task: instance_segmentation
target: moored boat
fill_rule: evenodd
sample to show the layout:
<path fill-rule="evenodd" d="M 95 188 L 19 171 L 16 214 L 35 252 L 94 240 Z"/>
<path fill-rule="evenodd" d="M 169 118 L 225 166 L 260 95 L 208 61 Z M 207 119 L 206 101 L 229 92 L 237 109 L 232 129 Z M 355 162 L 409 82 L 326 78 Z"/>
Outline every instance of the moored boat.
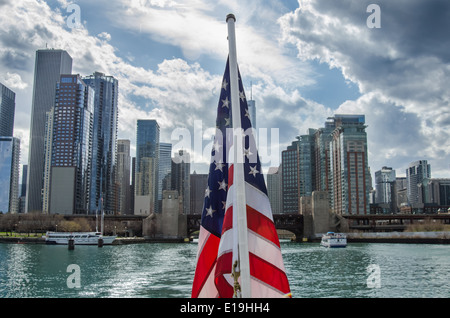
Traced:
<path fill-rule="evenodd" d="M 55 244 L 68 245 L 70 239 L 73 239 L 75 245 L 98 245 L 99 239 L 103 239 L 103 245 L 108 245 L 112 244 L 116 237 L 117 236 L 104 236 L 99 232 L 47 232 L 45 236 L 45 240 L 46 244 Z"/>
<path fill-rule="evenodd" d="M 321 242 L 321 246 L 333 248 L 340 247 L 346 247 L 347 245 L 347 238 L 345 234 L 341 233 L 328 232 L 322 236 Z"/>

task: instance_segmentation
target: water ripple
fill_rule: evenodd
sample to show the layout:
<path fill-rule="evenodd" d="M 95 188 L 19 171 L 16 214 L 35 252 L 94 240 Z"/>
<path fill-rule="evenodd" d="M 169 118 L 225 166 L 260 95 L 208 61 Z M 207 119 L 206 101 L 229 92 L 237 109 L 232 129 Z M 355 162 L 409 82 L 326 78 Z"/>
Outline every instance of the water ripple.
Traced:
<path fill-rule="evenodd" d="M 99 247 L 93 246 L 76 246 L 75 250 L 70 251 L 64 246 L 29 245 L 19 244 L 0 244 L 0 297 L 5 298 L 44 297 L 48 298 L 67 297 L 100 298 L 160 298 L 165 297 L 186 298 L 190 296 L 196 260 L 197 244 L 143 244 Z M 350 244 L 346 249 L 327 249 L 312 243 L 304 244 L 285 242 L 282 246 L 283 257 L 293 296 L 300 298 L 321 298 L 326 297 L 355 298 L 378 297 L 384 298 L 397 297 L 448 297 L 450 293 L 450 247 L 445 245 L 383 244 Z M 71 264 L 77 264 L 80 268 L 81 288 L 68 288 L 67 281 L 69 274 L 66 267 Z M 371 263 L 380 267 L 381 288 L 369 288 L 367 284 L 368 275 L 367 268 Z"/>

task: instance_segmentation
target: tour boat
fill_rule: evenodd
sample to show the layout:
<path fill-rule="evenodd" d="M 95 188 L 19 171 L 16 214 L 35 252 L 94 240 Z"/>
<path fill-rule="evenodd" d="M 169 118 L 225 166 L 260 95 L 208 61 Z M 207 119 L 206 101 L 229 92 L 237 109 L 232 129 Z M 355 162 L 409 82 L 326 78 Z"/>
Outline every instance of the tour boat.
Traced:
<path fill-rule="evenodd" d="M 98 230 L 98 210 L 96 210 L 96 231 L 94 232 L 47 232 L 45 236 L 44 235 L 46 244 L 57 244 L 68 245 L 70 240 L 72 239 L 74 245 L 111 245 L 116 238 L 116 236 L 104 236 L 104 219 L 103 202 L 103 198 L 101 198 L 101 231 Z M 100 238 L 102 241 L 99 242 Z"/>
<path fill-rule="evenodd" d="M 347 245 L 347 239 L 345 234 L 341 233 L 328 232 L 328 233 L 323 235 L 321 241 L 321 246 L 333 248 L 338 247 L 346 247 Z"/>
<path fill-rule="evenodd" d="M 75 245 L 98 245 L 99 239 L 103 239 L 103 245 L 108 245 L 112 244 L 116 237 L 117 236 L 104 236 L 99 232 L 47 232 L 45 236 L 45 240 L 46 244 L 57 244 L 68 245 L 70 239 L 73 239 Z"/>

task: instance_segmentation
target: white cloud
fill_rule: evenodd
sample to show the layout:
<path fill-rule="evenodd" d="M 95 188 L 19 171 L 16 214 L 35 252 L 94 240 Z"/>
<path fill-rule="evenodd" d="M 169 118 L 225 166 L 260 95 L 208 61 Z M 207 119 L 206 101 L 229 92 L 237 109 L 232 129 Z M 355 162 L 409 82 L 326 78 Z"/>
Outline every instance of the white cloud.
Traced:
<path fill-rule="evenodd" d="M 0 78 L 0 81 L 10 89 L 17 89 L 22 90 L 28 87 L 28 84 L 24 82 L 19 74 L 15 73 L 6 72 L 6 74 L 2 74 Z"/>
<path fill-rule="evenodd" d="M 111 22 L 125 30 L 137 32 L 156 41 L 179 47 L 187 60 L 193 61 L 205 56 L 220 61 L 225 61 L 228 53 L 227 29 L 224 12 L 237 12 L 236 34 L 239 65 L 246 76 L 263 80 L 276 79 L 277 83 L 291 86 L 294 81 L 296 86 L 309 85 L 313 83 L 310 77 L 311 69 L 307 63 L 302 63 L 288 55 L 286 50 L 279 42 L 279 31 L 277 23 L 278 12 L 262 6 L 259 2 L 251 1 L 239 2 L 238 6 L 234 2 L 225 1 L 219 2 L 203 0 L 194 1 L 173 2 L 164 6 L 156 5 L 149 1 L 116 2 L 109 6 L 108 16 Z M 264 10 L 264 19 L 259 18 L 258 25 L 252 24 L 252 17 L 260 15 Z"/>
<path fill-rule="evenodd" d="M 8 3 L 8 10 L 0 11 L 0 47 L 7 48 L 0 51 L 0 65 L 17 79 L 16 84 L 23 87 L 24 92 L 17 97 L 16 120 L 16 130 L 22 137 L 28 135 L 31 109 L 31 98 L 35 51 L 48 46 L 67 50 L 73 59 L 73 72 L 85 76 L 97 71 L 114 76 L 119 79 L 119 138 L 129 138 L 134 144 L 136 118 L 156 118 L 161 125 L 162 141 L 167 141 L 175 127 L 192 127 L 194 120 L 203 120 L 203 128 L 214 127 L 215 116 L 222 74 L 211 74 L 195 61 L 189 62 L 179 58 L 166 59 L 160 62 L 155 70 L 133 65 L 125 54 L 124 58 L 119 57 L 117 50 L 112 44 L 113 37 L 107 28 L 96 36 L 90 34 L 86 22 L 82 28 L 69 29 L 60 8 L 52 10 L 45 2 L 23 0 Z M 250 45 L 241 45 L 240 64 L 244 77 L 256 76 L 255 96 L 259 94 L 257 106 L 261 113 L 271 113 L 271 122 L 263 118 L 259 121 L 267 127 L 283 127 L 283 131 L 294 134 L 282 134 L 284 143 L 294 138 L 303 122 L 301 116 L 311 117 L 307 110 L 313 104 L 301 98 L 295 86 L 303 86 L 307 79 L 290 86 L 280 87 L 279 82 L 292 82 L 292 78 L 298 79 L 298 75 L 287 76 L 296 66 L 295 60 L 284 57 L 282 49 L 272 39 L 264 37 L 250 26 L 243 24 L 237 30 L 242 43 L 246 42 Z M 156 7 L 143 7 L 141 1 L 135 1 L 126 7 L 121 18 L 115 21 L 114 27 L 130 22 L 129 28 L 135 28 L 140 24 L 144 31 L 162 41 L 169 41 L 179 46 L 186 52 L 191 50 L 192 58 L 200 52 L 213 56 L 225 67 L 227 47 L 225 22 L 208 15 L 209 9 L 202 9 L 203 1 L 195 1 L 182 8 L 174 2 L 147 3 Z M 286 104 L 292 111 L 294 116 L 289 116 L 284 112 L 273 109 Z M 28 148 L 22 146 L 22 162 L 26 164 Z M 83 3 L 82 12 L 87 8 Z"/>
<path fill-rule="evenodd" d="M 98 38 L 102 38 L 106 41 L 110 41 L 111 40 L 111 36 L 110 34 L 106 32 L 103 32 L 97 35 Z"/>
<path fill-rule="evenodd" d="M 368 131 L 371 171 L 379 170 L 383 165 L 404 166 L 417 159 L 428 159 L 432 166 L 433 176 L 450 176 L 448 169 L 448 159 L 450 152 L 449 112 L 450 96 L 448 85 L 450 77 L 450 56 L 447 49 L 450 41 L 444 30 L 448 30 L 450 24 L 447 15 L 450 9 L 448 2 L 439 0 L 429 1 L 377 1 L 381 9 L 381 29 L 371 29 L 367 27 L 366 20 L 369 15 L 365 10 L 371 1 L 345 1 L 303 0 L 300 8 L 279 19 L 284 41 L 297 47 L 299 58 L 305 60 L 319 60 L 340 69 L 345 78 L 357 84 L 363 96 L 357 100 L 344 103 L 336 112 L 364 113 L 369 124 Z"/>

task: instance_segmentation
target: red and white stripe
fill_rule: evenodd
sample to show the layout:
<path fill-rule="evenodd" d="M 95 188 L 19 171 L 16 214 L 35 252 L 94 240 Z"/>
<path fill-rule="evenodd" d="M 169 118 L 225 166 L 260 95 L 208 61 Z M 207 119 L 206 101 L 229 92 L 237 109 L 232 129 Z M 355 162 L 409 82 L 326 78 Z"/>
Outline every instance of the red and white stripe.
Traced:
<path fill-rule="evenodd" d="M 211 233 L 201 226 L 200 227 L 199 238 L 198 242 L 199 246 L 197 254 L 195 277 L 193 282 L 192 295 L 193 298 L 205 298 L 218 297 L 219 295 L 214 280 L 218 249 L 220 241 L 220 238 Z"/>
<path fill-rule="evenodd" d="M 279 240 L 274 224 L 269 200 L 266 194 L 262 192 L 250 184 L 245 183 L 247 224 L 248 230 L 248 243 L 251 283 L 251 297 L 260 298 L 265 298 L 286 297 L 290 291 L 285 269 L 282 258 Z M 233 200 L 235 188 L 233 185 L 233 166 L 230 166 L 229 173 L 229 186 L 227 198 L 225 219 L 223 223 L 222 234 L 218 250 L 215 279 L 215 283 L 220 297 L 232 297 L 234 280 L 231 276 L 233 260 L 237 257 L 232 254 L 237 252 L 237 236 L 233 218 Z"/>

